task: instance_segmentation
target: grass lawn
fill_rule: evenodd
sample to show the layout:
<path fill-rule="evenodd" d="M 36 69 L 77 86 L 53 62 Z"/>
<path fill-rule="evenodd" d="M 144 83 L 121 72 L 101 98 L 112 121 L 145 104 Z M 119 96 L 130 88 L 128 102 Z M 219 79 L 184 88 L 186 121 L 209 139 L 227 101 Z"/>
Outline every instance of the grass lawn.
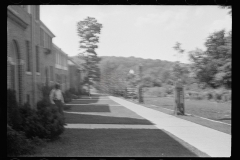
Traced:
<path fill-rule="evenodd" d="M 101 105 L 84 105 L 86 106 L 82 105 L 78 105 L 80 106 L 74 105 L 70 106 L 68 110 L 67 108 L 67 111 L 72 112 L 110 112 L 109 105 L 105 104 Z"/>
<path fill-rule="evenodd" d="M 27 157 L 197 157 L 197 154 L 191 151 L 185 147 L 162 130 L 152 130 L 130 129 L 66 129 L 62 136 L 57 140 L 53 142 L 47 143 L 49 144 L 39 150 L 37 154 L 32 155 Z"/>
<path fill-rule="evenodd" d="M 141 119 L 125 117 L 117 117 L 111 116 L 113 117 L 108 116 L 94 115 L 76 114 L 70 113 L 64 113 L 66 119 L 65 122 L 71 124 L 77 124 L 75 123 L 84 124 L 128 124 L 145 125 L 153 125 L 151 122 L 145 119 Z"/>
<path fill-rule="evenodd" d="M 221 103 L 213 102 L 205 100 L 186 100 L 185 98 L 185 112 L 191 114 L 203 117 L 214 120 L 220 121 L 231 124 L 231 103 Z M 151 104 L 162 107 L 174 110 L 174 98 L 170 97 L 159 97 L 157 98 L 145 98 L 144 101 L 145 104 Z"/>

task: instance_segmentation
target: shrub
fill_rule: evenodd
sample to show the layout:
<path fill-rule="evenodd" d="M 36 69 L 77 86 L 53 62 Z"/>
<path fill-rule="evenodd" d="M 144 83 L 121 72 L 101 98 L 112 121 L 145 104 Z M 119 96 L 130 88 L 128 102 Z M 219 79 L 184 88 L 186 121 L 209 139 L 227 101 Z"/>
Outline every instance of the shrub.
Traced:
<path fill-rule="evenodd" d="M 209 91 L 205 93 L 206 100 L 207 99 L 209 100 L 214 99 L 215 95 L 215 93 L 211 91 Z"/>
<path fill-rule="evenodd" d="M 188 94 L 190 99 L 199 100 L 205 99 L 204 98 L 204 94 L 200 92 L 192 91 L 187 91 L 186 94 Z"/>
<path fill-rule="evenodd" d="M 31 141 L 27 139 L 23 132 L 19 131 L 19 132 L 14 130 L 12 127 L 7 124 L 7 156 L 17 156 L 23 154 L 28 154 L 33 153 L 33 152 L 35 149 L 35 147 Z"/>
<path fill-rule="evenodd" d="M 16 99 L 15 92 L 14 90 L 8 89 L 7 92 L 7 123 L 11 126 L 12 126 L 13 129 L 18 130 L 20 129 L 21 123 L 22 121 L 21 116 L 19 110 L 19 106 Z"/>
<path fill-rule="evenodd" d="M 58 110 L 57 106 L 51 104 L 49 100 L 49 98 L 45 98 L 43 99 L 37 103 L 37 110 L 32 109 L 29 105 L 26 105 L 20 108 L 20 112 L 23 119 L 22 123 L 21 128 L 25 133 L 28 138 L 38 137 L 44 139 L 53 139 L 58 137 L 64 130 L 64 119 L 63 115 L 58 112 Z M 49 93 L 44 93 L 47 94 Z"/>
<path fill-rule="evenodd" d="M 42 133 L 37 136 L 41 138 L 52 139 L 57 138 L 59 135 L 63 133 L 64 129 L 65 122 L 64 120 L 64 116 L 58 112 L 58 109 L 56 105 L 51 105 L 53 104 L 48 103 L 48 101 L 42 100 L 37 103 L 37 109 L 38 109 L 36 113 L 39 119 L 40 123 L 40 125 L 44 128 L 42 131 Z"/>
<path fill-rule="evenodd" d="M 67 103 L 71 102 L 72 100 L 72 95 L 70 91 L 68 90 L 66 91 L 64 92 L 66 93 L 63 93 L 64 102 Z"/>
<path fill-rule="evenodd" d="M 44 128 L 42 125 L 38 116 L 36 113 L 37 112 L 29 107 L 31 106 L 25 105 L 20 108 L 20 112 L 22 117 L 22 121 L 21 130 L 25 132 L 27 138 L 32 138 L 37 136 L 41 137 L 44 132 L 45 129 Z"/>

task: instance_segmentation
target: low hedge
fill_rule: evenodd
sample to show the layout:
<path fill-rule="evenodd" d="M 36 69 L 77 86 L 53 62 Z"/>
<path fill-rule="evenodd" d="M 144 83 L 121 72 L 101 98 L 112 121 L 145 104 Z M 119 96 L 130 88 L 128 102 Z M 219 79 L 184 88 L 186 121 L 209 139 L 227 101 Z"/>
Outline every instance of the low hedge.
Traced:
<path fill-rule="evenodd" d="M 43 99 L 37 103 L 37 109 L 32 109 L 28 103 L 22 106 L 18 106 L 15 95 L 13 90 L 7 90 L 7 103 L 8 101 L 7 108 L 7 133 L 8 155 L 15 155 L 29 153 L 31 147 L 33 150 L 33 144 L 38 145 L 41 141 L 50 140 L 54 139 L 60 136 L 63 132 L 65 123 L 63 115 L 59 113 L 57 106 L 51 104 L 49 100 L 49 91 L 44 93 L 48 95 L 43 96 Z"/>
<path fill-rule="evenodd" d="M 7 156 L 16 156 L 24 154 L 29 154 L 34 152 L 35 147 L 27 137 L 26 137 L 24 132 L 14 130 L 12 127 L 7 124 Z"/>
<path fill-rule="evenodd" d="M 231 91 L 223 90 L 224 89 L 220 89 L 216 90 L 212 90 L 199 92 L 193 91 L 186 91 L 186 96 L 184 97 L 189 97 L 191 99 L 202 100 L 202 99 L 218 101 L 226 102 L 227 101 L 231 101 Z"/>

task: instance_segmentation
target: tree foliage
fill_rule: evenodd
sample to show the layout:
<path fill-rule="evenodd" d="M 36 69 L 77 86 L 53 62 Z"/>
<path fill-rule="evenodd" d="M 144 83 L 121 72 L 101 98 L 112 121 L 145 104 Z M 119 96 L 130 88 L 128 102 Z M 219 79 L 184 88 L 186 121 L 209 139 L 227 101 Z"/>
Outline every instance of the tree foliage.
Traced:
<path fill-rule="evenodd" d="M 88 17 L 82 21 L 79 21 L 77 24 L 77 31 L 79 36 L 81 40 L 79 41 L 80 45 L 80 51 L 81 51 L 80 55 L 85 54 L 86 52 L 86 56 L 84 56 L 85 62 L 83 65 L 86 69 L 88 72 L 88 77 L 87 82 L 90 83 L 90 80 L 97 81 L 99 81 L 100 74 L 100 70 L 98 66 L 98 64 L 101 59 L 98 57 L 96 52 L 95 49 L 98 48 L 97 43 L 99 43 L 99 38 L 98 34 L 100 34 L 102 26 L 102 24 L 98 23 L 96 19 L 91 17 Z"/>
<path fill-rule="evenodd" d="M 219 6 L 224 9 L 229 9 L 231 10 L 227 13 L 230 14 L 232 17 L 232 6 L 223 5 Z"/>
<path fill-rule="evenodd" d="M 101 70 L 101 76 L 99 85 L 103 90 L 108 91 L 115 89 L 121 90 L 128 85 L 133 86 L 140 85 L 144 87 L 161 87 L 165 83 L 173 85 L 174 80 L 176 79 L 172 69 L 176 62 L 163 61 L 159 60 L 146 59 L 131 57 L 109 57 L 105 56 L 100 58 L 103 59 L 100 61 L 99 66 Z M 140 77 L 138 76 L 138 72 L 139 64 L 142 64 L 142 81 L 140 81 Z M 179 63 L 183 69 L 182 73 L 188 72 L 188 65 Z M 130 69 L 134 70 L 136 75 L 128 73 Z M 189 79 L 188 74 L 185 73 L 186 79 Z M 185 81 L 191 81 L 187 80 Z"/>
<path fill-rule="evenodd" d="M 214 88 L 222 86 L 229 88 L 231 87 L 231 60 L 232 62 L 231 55 L 232 55 L 231 48 L 231 44 L 232 34 L 231 32 L 227 33 L 226 33 L 225 29 L 217 32 L 210 34 L 205 43 L 207 50 L 205 51 L 198 49 L 195 50 L 190 52 L 190 59 L 193 63 L 192 68 L 194 71 L 197 79 L 201 82 L 203 82 Z"/>

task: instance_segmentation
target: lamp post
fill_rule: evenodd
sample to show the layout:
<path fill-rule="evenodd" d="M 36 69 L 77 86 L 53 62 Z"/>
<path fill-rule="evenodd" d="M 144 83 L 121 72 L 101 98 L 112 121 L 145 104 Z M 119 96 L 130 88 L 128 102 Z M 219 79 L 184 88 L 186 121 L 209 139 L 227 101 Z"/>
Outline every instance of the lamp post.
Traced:
<path fill-rule="evenodd" d="M 129 70 L 129 74 L 130 78 L 129 76 L 130 80 L 129 78 L 130 82 L 130 83 L 133 82 L 133 78 L 135 77 L 135 72 L 131 69 Z M 131 91 L 130 92 L 132 96 L 131 97 L 133 100 L 133 88 L 127 88 L 127 92 Z M 131 86 L 132 86 L 133 85 L 131 85 Z M 130 90 L 129 91 L 129 89 L 130 89 Z"/>

